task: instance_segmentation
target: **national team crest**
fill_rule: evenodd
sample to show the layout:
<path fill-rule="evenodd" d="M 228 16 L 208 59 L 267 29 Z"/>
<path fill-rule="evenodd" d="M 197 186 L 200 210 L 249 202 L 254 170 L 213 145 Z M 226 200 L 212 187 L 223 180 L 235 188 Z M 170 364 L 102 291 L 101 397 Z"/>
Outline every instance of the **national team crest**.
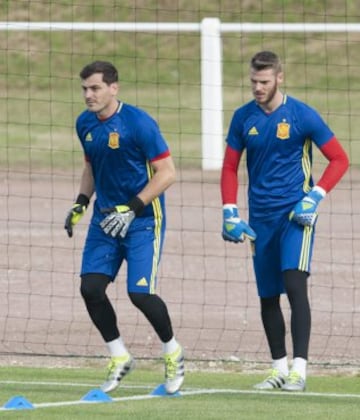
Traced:
<path fill-rule="evenodd" d="M 115 132 L 111 132 L 109 135 L 108 146 L 113 149 L 116 149 L 120 147 L 120 143 L 119 140 L 120 138 L 119 133 Z"/>
<path fill-rule="evenodd" d="M 290 136 L 290 124 L 289 124 L 285 122 L 280 122 L 282 123 L 277 124 L 277 133 L 276 135 L 278 139 L 284 140 L 288 139 Z"/>

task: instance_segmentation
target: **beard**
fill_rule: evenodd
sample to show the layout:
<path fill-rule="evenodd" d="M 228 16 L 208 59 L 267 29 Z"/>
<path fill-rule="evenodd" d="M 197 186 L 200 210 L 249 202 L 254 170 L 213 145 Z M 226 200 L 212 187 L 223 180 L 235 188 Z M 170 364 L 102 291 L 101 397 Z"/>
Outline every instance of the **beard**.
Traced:
<path fill-rule="evenodd" d="M 278 85 L 276 81 L 272 89 L 268 93 L 265 104 L 270 104 L 273 100 L 277 92 L 278 89 Z"/>
<path fill-rule="evenodd" d="M 271 89 L 271 90 L 266 93 L 262 100 L 257 100 L 257 102 L 259 105 L 266 106 L 270 104 L 273 100 L 276 94 L 278 89 L 278 84 L 276 80 L 274 84 L 274 85 Z"/>

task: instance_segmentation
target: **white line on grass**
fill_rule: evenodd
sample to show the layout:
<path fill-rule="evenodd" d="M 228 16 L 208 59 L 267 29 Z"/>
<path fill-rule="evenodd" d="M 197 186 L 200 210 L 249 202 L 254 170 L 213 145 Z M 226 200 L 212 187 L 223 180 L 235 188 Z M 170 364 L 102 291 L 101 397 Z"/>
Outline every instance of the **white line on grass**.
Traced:
<path fill-rule="evenodd" d="M 198 390 L 194 389 L 190 391 L 181 391 L 182 396 L 190 395 L 203 394 L 219 394 L 223 393 L 236 394 L 257 394 L 268 395 L 287 396 L 316 397 L 324 397 L 347 398 L 351 398 L 360 399 L 360 394 L 352 394 L 330 393 L 302 392 L 287 392 L 279 390 L 275 391 L 264 391 L 246 390 L 224 389 L 200 389 Z"/>
<path fill-rule="evenodd" d="M 96 383 L 89 384 L 89 383 L 60 382 L 32 381 L 22 381 L 4 380 L 0 380 L 0 384 L 18 385 L 41 386 L 59 386 L 80 387 L 84 387 L 88 388 L 97 387 Z M 129 389 L 152 389 L 156 386 L 144 385 L 123 385 L 122 383 L 121 387 Z"/>
<path fill-rule="evenodd" d="M 294 392 L 296 393 L 277 391 L 254 391 L 248 390 L 226 389 L 190 389 L 179 392 L 180 397 L 209 394 L 222 394 L 255 395 L 260 395 L 258 394 L 266 395 L 287 396 L 312 397 L 351 398 L 360 399 L 360 394 L 350 394 L 328 393 L 304 392 Z M 124 397 L 112 398 L 111 401 L 93 401 L 81 400 L 39 403 L 31 403 L 34 408 L 42 408 L 64 406 L 88 404 L 97 404 L 107 402 L 105 403 L 138 400 L 144 400 L 156 398 L 162 398 L 162 396 L 149 394 L 144 395 L 137 395 Z M 0 407 L 0 411 L 13 411 L 17 408 L 8 408 Z M 178 396 L 173 397 L 169 396 L 165 396 L 165 398 L 178 398 Z"/>

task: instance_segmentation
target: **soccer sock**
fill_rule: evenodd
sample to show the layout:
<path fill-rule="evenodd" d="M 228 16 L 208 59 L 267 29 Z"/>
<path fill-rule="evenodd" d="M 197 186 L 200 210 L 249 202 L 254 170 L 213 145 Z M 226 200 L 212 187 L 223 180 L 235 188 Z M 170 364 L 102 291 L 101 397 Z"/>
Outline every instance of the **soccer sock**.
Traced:
<path fill-rule="evenodd" d="M 126 355 L 124 354 L 128 354 L 128 351 L 125 346 L 121 337 L 106 343 L 107 346 L 111 356 L 114 357 L 120 357 Z"/>
<path fill-rule="evenodd" d="M 163 343 L 163 353 L 165 354 L 169 354 L 173 353 L 178 349 L 179 345 L 175 338 L 173 337 L 171 340 L 165 343 Z"/>
<path fill-rule="evenodd" d="M 291 369 L 292 371 L 296 371 L 305 381 L 306 378 L 306 374 L 307 360 L 303 358 L 299 357 L 295 357 L 293 360 L 292 368 Z"/>
<path fill-rule="evenodd" d="M 287 356 L 284 357 L 279 359 L 277 359 L 272 361 L 272 366 L 273 368 L 278 370 L 282 375 L 287 376 L 288 376 L 289 372 Z"/>

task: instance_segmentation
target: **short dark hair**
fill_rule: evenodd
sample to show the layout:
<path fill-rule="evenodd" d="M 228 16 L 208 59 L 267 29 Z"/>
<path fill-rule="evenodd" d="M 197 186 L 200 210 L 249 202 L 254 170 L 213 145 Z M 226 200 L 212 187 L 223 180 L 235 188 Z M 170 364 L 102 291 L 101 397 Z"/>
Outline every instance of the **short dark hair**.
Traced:
<path fill-rule="evenodd" d="M 261 51 L 254 55 L 251 60 L 251 68 L 255 70 L 255 71 L 259 71 L 267 69 L 273 69 L 275 73 L 279 73 L 283 70 L 282 69 L 281 63 L 279 57 L 274 53 L 270 51 Z"/>
<path fill-rule="evenodd" d="M 104 82 L 109 85 L 118 81 L 118 71 L 112 63 L 105 61 L 94 61 L 83 68 L 80 73 L 80 79 L 84 80 L 96 73 L 102 73 Z"/>

